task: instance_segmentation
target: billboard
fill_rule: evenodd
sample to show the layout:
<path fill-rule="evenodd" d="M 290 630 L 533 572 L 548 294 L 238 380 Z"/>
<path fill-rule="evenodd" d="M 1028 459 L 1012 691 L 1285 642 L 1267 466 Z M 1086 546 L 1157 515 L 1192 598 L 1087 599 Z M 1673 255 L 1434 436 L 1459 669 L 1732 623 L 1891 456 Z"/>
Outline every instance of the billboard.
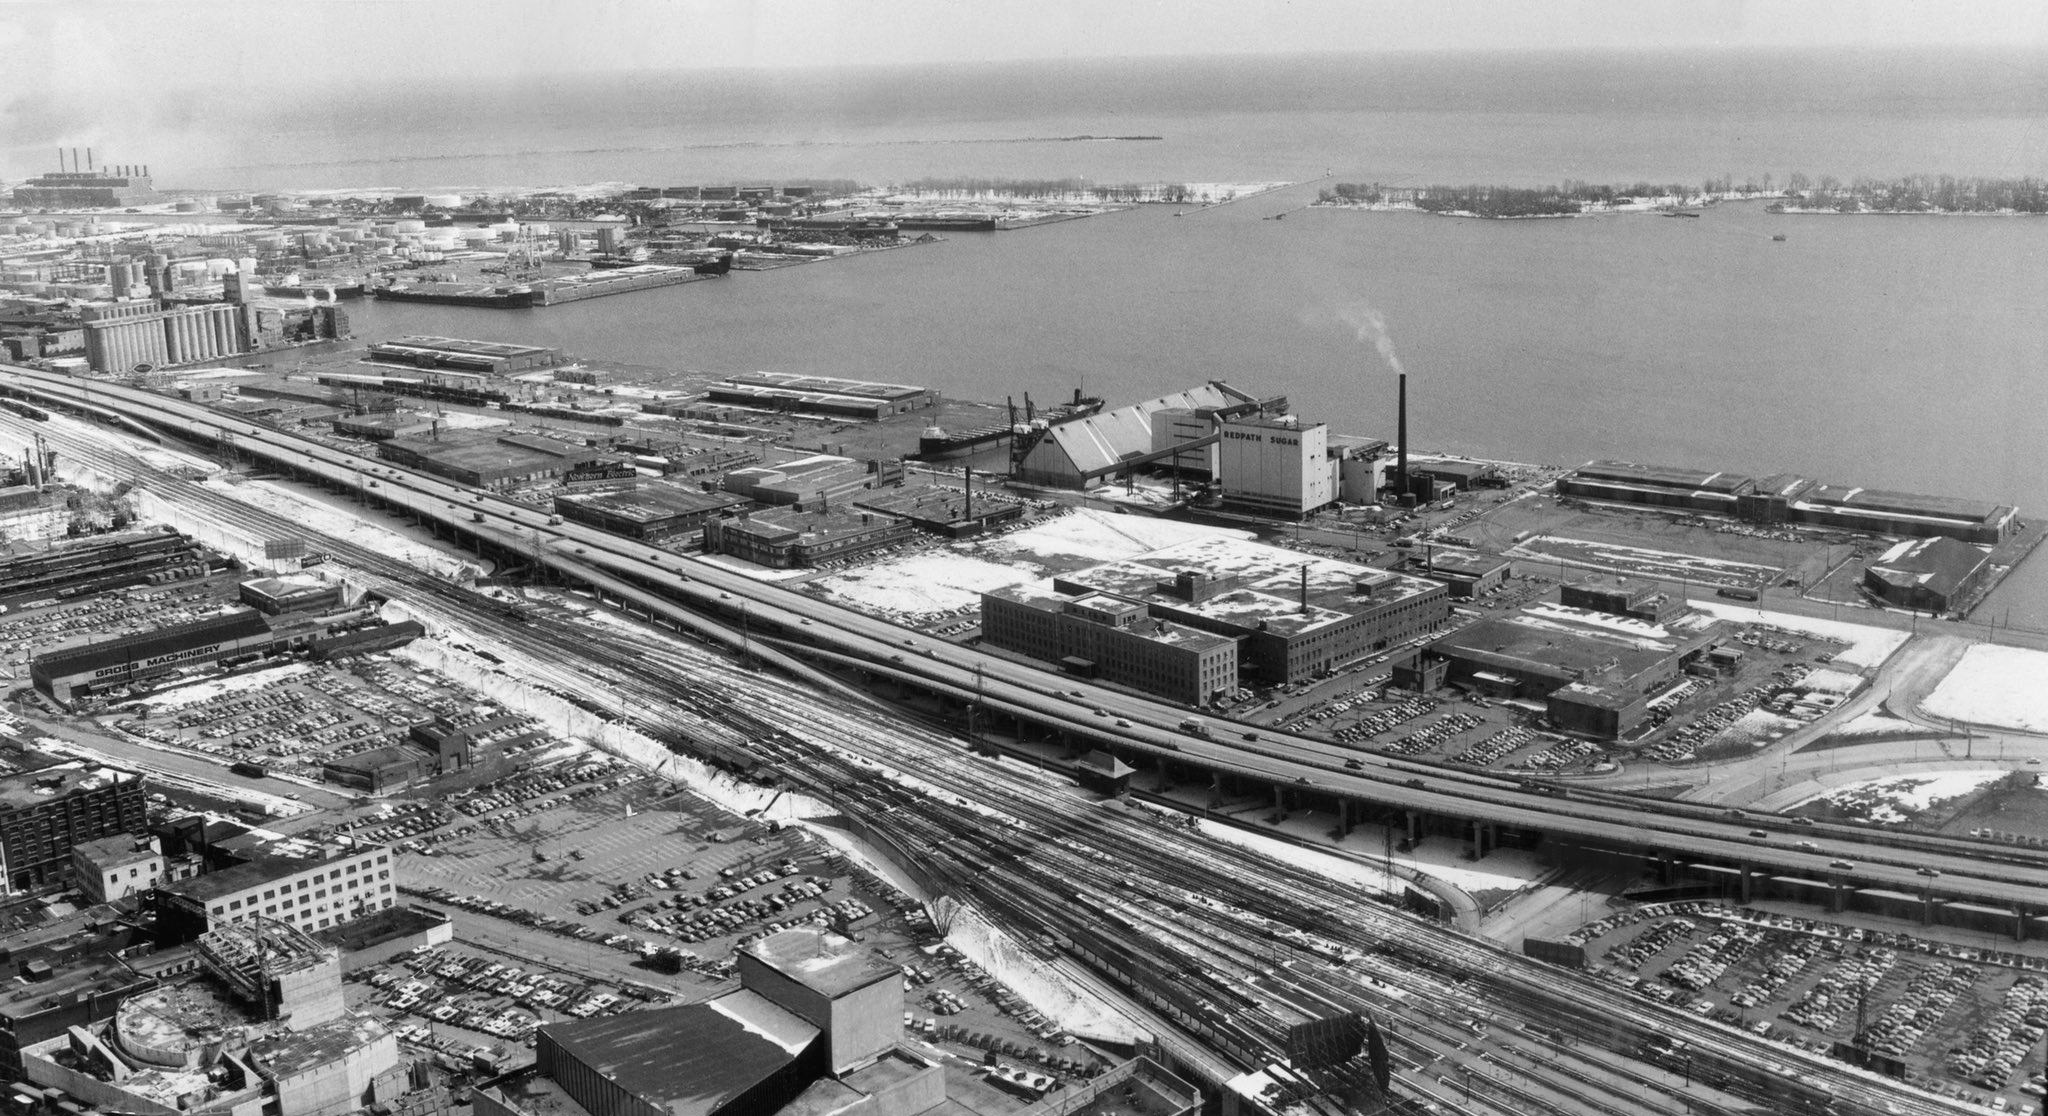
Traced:
<path fill-rule="evenodd" d="M 1555 941 L 1532 938 L 1524 938 L 1523 949 L 1525 956 L 1548 963 L 1573 968 L 1584 968 L 1587 963 L 1586 952 L 1583 946 L 1562 941 Z"/>
<path fill-rule="evenodd" d="M 1285 1043 L 1285 1054 L 1290 1064 L 1298 1069 L 1316 1069 L 1340 1066 L 1357 1057 L 1365 1049 L 1368 1026 L 1363 1016 L 1357 1012 L 1298 1024 L 1288 1030 Z"/>
<path fill-rule="evenodd" d="M 307 551 L 307 544 L 303 538 L 281 538 L 268 540 L 264 544 L 265 559 L 270 560 L 293 559 L 303 558 Z"/>

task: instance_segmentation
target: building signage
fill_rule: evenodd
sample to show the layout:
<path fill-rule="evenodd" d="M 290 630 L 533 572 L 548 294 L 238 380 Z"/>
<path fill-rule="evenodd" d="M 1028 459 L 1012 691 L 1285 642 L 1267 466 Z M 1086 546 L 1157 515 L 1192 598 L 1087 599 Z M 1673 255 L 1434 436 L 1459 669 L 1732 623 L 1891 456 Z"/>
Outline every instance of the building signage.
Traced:
<path fill-rule="evenodd" d="M 638 478 L 638 473 L 632 464 L 624 462 L 604 462 L 587 465 L 570 471 L 565 476 L 565 483 L 571 484 L 604 481 L 631 480 Z"/>
<path fill-rule="evenodd" d="M 97 679 L 191 659 L 203 658 L 218 652 L 222 646 L 219 642 L 207 645 L 159 655 L 147 659 L 100 669 L 92 676 Z"/>

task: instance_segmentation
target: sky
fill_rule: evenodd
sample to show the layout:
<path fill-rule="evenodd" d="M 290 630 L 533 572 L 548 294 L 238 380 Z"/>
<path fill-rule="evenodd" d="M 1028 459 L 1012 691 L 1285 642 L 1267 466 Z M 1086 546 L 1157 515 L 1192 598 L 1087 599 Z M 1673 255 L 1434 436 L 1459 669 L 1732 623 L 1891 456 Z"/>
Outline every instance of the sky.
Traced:
<path fill-rule="evenodd" d="M 369 111 L 367 90 L 390 96 L 429 86 L 514 87 L 529 96 L 572 96 L 579 76 L 740 68 L 764 73 L 866 66 L 981 65 L 1043 59 L 1142 59 L 1235 55 L 1760 49 L 1883 51 L 1917 47 L 2019 48 L 2015 84 L 2048 82 L 2048 4 L 2037 0 L 1016 0 L 0 0 L 0 148 L 12 170 L 42 166 L 50 145 L 99 145 L 102 154 L 169 146 L 144 139 L 240 129 L 240 138 L 321 112 Z M 1867 72 L 1887 72 L 1875 58 Z"/>
<path fill-rule="evenodd" d="M 775 68 L 881 64 L 966 63 L 1047 58 L 1386 51 L 1774 47 L 2041 46 L 2048 42 L 2048 7 L 2037 0 L 1153 0 L 329 0 L 0 0 L 0 98 L 43 83 L 122 92 L 230 78 L 257 87 L 284 80 L 347 86 L 448 70 L 582 72 L 733 66 Z"/>

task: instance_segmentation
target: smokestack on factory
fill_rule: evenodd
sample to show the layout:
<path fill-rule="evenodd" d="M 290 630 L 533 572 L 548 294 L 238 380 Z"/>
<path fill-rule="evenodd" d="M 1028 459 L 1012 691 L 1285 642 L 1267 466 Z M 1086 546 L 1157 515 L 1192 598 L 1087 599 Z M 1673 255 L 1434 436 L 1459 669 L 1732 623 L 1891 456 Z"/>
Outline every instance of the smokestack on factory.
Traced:
<path fill-rule="evenodd" d="M 1398 494 L 1404 501 L 1411 496 L 1408 462 L 1409 439 L 1408 434 L 1408 409 L 1406 385 L 1406 372 L 1398 374 L 1398 448 L 1396 488 Z"/>

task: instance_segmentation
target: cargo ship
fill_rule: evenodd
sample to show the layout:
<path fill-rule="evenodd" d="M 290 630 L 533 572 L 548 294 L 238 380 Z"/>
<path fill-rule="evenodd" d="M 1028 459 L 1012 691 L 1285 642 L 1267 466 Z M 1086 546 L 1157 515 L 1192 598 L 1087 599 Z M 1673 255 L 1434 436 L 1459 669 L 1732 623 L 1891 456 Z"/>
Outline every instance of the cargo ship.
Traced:
<path fill-rule="evenodd" d="M 536 293 L 531 286 L 497 286 L 474 284 L 425 282 L 405 285 L 378 286 L 370 290 L 374 299 L 502 309 L 528 308 L 536 305 Z"/>
<path fill-rule="evenodd" d="M 776 233 L 799 233 L 844 235 L 859 239 L 893 238 L 900 232 L 900 225 L 895 217 L 885 216 L 839 215 L 835 216 L 814 216 L 798 218 L 760 217 L 756 219 L 757 228 Z"/>
<path fill-rule="evenodd" d="M 897 214 L 895 221 L 901 229 L 955 231 L 998 231 L 998 218 L 993 215 L 961 214 L 909 214 Z"/>
<path fill-rule="evenodd" d="M 264 290 L 270 298 L 300 298 L 304 297 L 333 300 L 349 300 L 364 298 L 368 289 L 362 280 L 327 283 L 312 281 L 303 281 L 296 283 L 264 283 Z"/>

